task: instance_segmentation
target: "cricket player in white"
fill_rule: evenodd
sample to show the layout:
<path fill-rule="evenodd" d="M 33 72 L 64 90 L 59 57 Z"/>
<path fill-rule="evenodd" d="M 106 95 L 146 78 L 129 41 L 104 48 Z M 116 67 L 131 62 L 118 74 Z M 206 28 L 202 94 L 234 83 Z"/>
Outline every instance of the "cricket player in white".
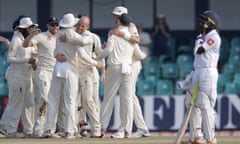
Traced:
<path fill-rule="evenodd" d="M 91 131 L 91 136 L 94 137 L 98 137 L 101 135 L 100 130 L 100 126 L 99 111 L 98 104 L 96 104 L 96 99 L 94 93 L 96 90 L 94 86 L 95 78 L 96 67 L 93 64 L 86 61 L 80 57 L 79 58 L 79 70 L 80 94 L 78 98 L 77 99 L 77 107 L 81 106 L 83 111 L 87 113 L 90 119 L 92 128 Z M 95 39 L 95 38 L 91 32 L 87 30 L 89 26 L 90 22 L 90 19 L 86 16 L 82 16 L 78 23 L 76 27 L 76 32 L 85 38 L 91 39 L 91 43 L 83 45 L 80 43 L 78 43 L 82 45 L 78 48 L 84 49 L 86 53 L 89 57 L 93 57 L 93 45 L 96 40 Z M 100 45 L 96 43 L 96 47 L 94 46 L 96 48 L 95 50 L 99 52 L 102 51 L 101 48 L 101 42 Z M 70 44 L 72 39 L 67 37 L 62 39 L 63 41 L 67 41 L 65 39 L 67 38 Z M 75 124 L 78 124 L 79 120 L 75 121 L 78 122 Z"/>
<path fill-rule="evenodd" d="M 133 90 L 133 109 L 134 111 L 133 116 L 133 120 L 135 123 L 137 128 L 137 132 L 135 133 L 134 133 L 133 137 L 145 137 L 150 136 L 150 134 L 146 124 L 144 120 L 142 112 L 139 101 L 136 95 L 136 84 L 138 77 L 139 74 L 142 68 L 141 61 L 137 58 L 134 55 L 133 58 L 133 66 L 132 64 L 133 70 L 134 81 Z M 140 37 L 139 36 L 136 27 L 132 22 L 129 27 L 129 30 L 132 36 Z M 136 44 L 133 46 L 138 47 L 138 45 Z"/>
<path fill-rule="evenodd" d="M 31 45 L 36 45 L 38 50 L 38 64 L 35 75 L 35 79 L 36 89 L 38 90 L 37 94 L 39 94 L 36 96 L 38 103 L 37 102 L 37 107 L 36 118 L 34 128 L 34 135 L 39 137 L 42 136 L 46 119 L 46 114 L 48 102 L 48 96 L 52 78 L 53 69 L 56 62 L 54 55 L 54 51 L 56 47 L 56 35 L 59 30 L 59 28 L 58 21 L 56 17 L 50 17 L 47 25 L 48 31 L 40 33 L 39 34 L 40 30 L 36 30 L 29 35 L 25 40 L 23 44 L 24 47 L 33 46 Z"/>
<path fill-rule="evenodd" d="M 62 54 L 66 57 L 66 61 L 63 63 L 59 63 L 60 65 L 64 66 L 62 70 L 59 72 L 55 71 L 62 76 L 61 80 L 62 79 L 64 87 L 64 94 L 65 116 L 64 124 L 65 130 L 65 138 L 70 139 L 75 138 L 74 133 L 76 128 L 75 124 L 76 100 L 78 93 L 78 82 L 79 77 L 78 70 L 78 55 L 84 57 L 87 61 L 88 59 L 91 64 L 97 65 L 98 63 L 87 56 L 86 55 L 86 51 L 85 53 L 84 49 L 79 48 L 79 45 L 86 45 L 91 43 L 91 39 L 82 37 L 78 34 L 77 34 L 73 28 L 77 24 L 78 20 L 78 19 L 75 18 L 73 14 L 69 13 L 66 13 L 60 21 L 59 24 L 62 28 L 59 32 L 57 36 L 57 41 L 56 45 L 55 56 L 58 54 Z M 50 128 L 53 123 L 54 117 L 51 115 L 55 115 L 58 107 L 54 108 L 55 106 L 59 106 L 59 99 L 55 100 L 57 103 L 52 105 L 48 112 L 48 119 L 46 127 L 46 128 L 48 132 Z M 67 38 L 67 43 L 63 42 L 60 41 L 60 37 L 65 34 Z M 52 98 L 54 94 L 48 96 Z M 55 66 L 58 67 L 58 62 Z M 59 88 L 62 88 L 60 84 Z M 60 92 L 60 89 L 56 88 L 54 88 L 59 90 Z M 57 80 L 56 76 L 55 77 Z M 51 89 L 50 92 L 51 94 Z"/>
<path fill-rule="evenodd" d="M 99 81 L 101 80 L 103 83 L 105 80 L 105 60 L 103 59 L 102 63 L 103 65 L 101 69 L 101 78 L 99 77 L 99 73 L 97 67 L 93 67 L 93 100 L 95 105 L 96 111 L 97 114 L 99 118 L 99 123 L 100 121 L 100 109 L 99 92 Z M 87 122 L 86 121 L 87 119 L 86 114 L 86 110 L 82 109 L 81 109 L 79 114 L 79 118 L 80 134 L 83 136 L 87 136 L 87 131 L 86 126 Z M 95 58 L 96 58 L 96 54 L 100 53 L 101 50 L 102 52 L 102 46 L 101 41 L 98 35 L 93 33 L 90 34 L 92 34 L 93 42 L 93 50 L 92 57 Z M 91 127 L 91 131 L 94 131 L 93 128 L 94 127 Z M 81 93 L 81 91 L 79 92 Z M 81 94 L 79 95 L 81 96 Z"/>
<path fill-rule="evenodd" d="M 32 83 L 32 64 L 35 64 L 35 59 L 31 58 L 32 50 L 31 48 L 25 50 L 22 46 L 24 39 L 31 30 L 34 25 L 30 17 L 25 17 L 20 20 L 19 26 L 16 27 L 20 30 L 15 32 L 11 41 L 10 47 L 8 55 L 8 60 L 10 64 L 10 68 L 6 76 L 9 86 L 9 101 L 7 106 L 8 108 L 8 113 L 6 117 L 8 118 L 8 122 L 6 127 L 7 133 L 7 137 L 17 137 L 16 132 L 20 117 L 22 115 L 24 127 L 24 134 L 31 135 L 33 130 L 33 121 L 34 99 Z"/>
<path fill-rule="evenodd" d="M 134 112 L 133 115 L 133 119 L 135 123 L 137 128 L 138 128 L 137 132 L 133 134 L 133 138 L 134 137 L 150 136 L 150 134 L 146 124 L 143 117 L 142 112 L 139 101 L 135 93 L 136 91 L 136 85 L 137 79 L 142 67 L 140 59 L 133 56 L 133 62 L 132 66 L 133 72 L 133 108 Z M 115 34 L 121 37 L 123 37 L 127 40 L 131 42 L 136 49 L 139 49 L 139 45 L 136 43 L 139 43 L 140 38 L 139 37 L 137 29 L 134 23 L 130 23 L 128 27 L 131 34 L 131 37 L 125 37 L 126 34 L 116 29 L 111 30 L 110 32 L 111 34 Z M 125 7 L 119 6 L 121 7 L 116 7 L 115 9 L 117 12 L 117 9 L 121 9 L 125 10 L 124 13 L 127 13 L 127 9 Z M 144 53 L 140 54 L 142 55 L 141 59 L 145 58 L 146 56 L 146 54 Z M 115 13 L 113 12 L 114 15 L 119 15 L 119 13 Z"/>
<path fill-rule="evenodd" d="M 99 81 L 101 80 L 103 83 L 105 80 L 105 62 L 104 58 L 102 62 L 103 64 L 103 65 L 101 69 L 101 78 L 99 77 L 99 73 L 97 67 L 93 67 L 93 100 L 95 105 L 96 111 L 97 114 L 99 118 L 99 123 L 100 121 L 100 109 L 99 92 Z M 87 136 L 87 134 L 86 125 L 81 125 L 83 124 L 87 124 L 86 119 L 86 110 L 82 109 L 81 108 L 79 116 L 80 134 L 83 136 Z M 92 54 L 93 54 L 92 58 L 96 58 L 96 54 L 100 53 L 102 50 L 102 46 L 101 41 L 98 35 L 93 33 L 90 34 L 92 34 L 93 42 L 93 49 L 94 49 Z M 94 127 L 91 127 L 91 131 L 94 131 L 93 128 Z M 81 91 L 80 92 L 81 94 Z"/>
<path fill-rule="evenodd" d="M 100 119 L 98 89 L 98 82 L 99 78 L 98 77 L 98 73 L 96 67 L 86 62 L 80 58 L 79 61 L 79 71 L 80 91 L 80 100 L 82 108 L 81 112 L 83 112 L 83 114 L 79 116 L 83 116 L 82 118 L 80 117 L 80 120 L 85 120 L 86 118 L 86 114 L 84 114 L 86 111 L 90 119 L 91 125 L 91 136 L 94 137 L 98 137 L 101 135 L 100 130 Z M 90 45 L 83 46 L 82 48 L 84 48 L 86 52 L 89 56 L 93 57 L 94 53 L 93 52 L 99 53 L 102 51 L 101 47 L 101 43 L 99 37 L 96 35 L 87 30 L 89 28 L 90 20 L 87 16 L 81 16 L 80 20 L 76 29 L 76 33 L 77 32 L 83 36 L 89 36 L 93 41 L 94 42 Z M 97 93 L 93 92 L 97 90 Z M 104 64 L 104 59 L 103 62 Z"/>
<path fill-rule="evenodd" d="M 191 93 L 193 92 L 196 82 L 200 83 L 199 84 L 199 89 L 193 109 L 190 121 L 190 143 L 199 143 L 195 136 L 198 127 L 202 128 L 199 123 L 194 123 L 194 116 L 198 116 L 200 111 L 202 118 L 202 127 L 205 139 L 207 144 L 211 144 L 216 143 L 215 130 L 215 117 L 216 113 L 214 109 L 215 104 L 217 96 L 217 87 L 218 73 L 217 66 L 219 58 L 221 39 L 217 31 L 219 27 L 220 20 L 217 14 L 213 11 L 205 11 L 200 17 L 200 34 L 197 38 L 194 50 L 194 71 L 192 77 Z"/>
<path fill-rule="evenodd" d="M 69 139 L 74 138 L 75 112 L 75 100 L 77 95 L 78 89 L 77 84 L 78 86 L 78 77 L 76 48 L 72 45 L 66 44 L 68 43 L 63 43 L 61 42 L 57 39 L 56 44 L 56 52 L 64 54 L 64 56 L 68 59 L 65 63 L 65 68 L 61 78 L 56 77 L 57 70 L 56 72 L 54 78 L 55 76 L 53 83 L 58 82 L 59 79 L 60 81 L 61 82 L 54 86 L 52 83 L 53 88 L 52 89 L 58 89 L 57 92 L 61 92 L 60 88 L 64 88 L 64 105 L 66 114 L 65 117 L 64 124 L 65 134 L 65 138 Z M 57 109 L 59 108 L 59 104 L 61 93 L 56 93 L 60 95 L 55 95 L 55 93 L 51 89 L 50 91 L 49 100 L 53 100 L 54 94 L 55 96 L 55 103 L 51 103 L 53 104 L 49 106 L 48 116 L 46 126 L 47 131 L 51 130 L 51 128 L 54 123 L 56 116 Z M 77 21 L 74 16 L 65 14 L 59 23 L 60 26 L 64 28 L 59 31 L 57 38 L 61 35 L 65 32 L 66 33 L 70 33 L 72 28 L 77 22 Z M 57 63 L 56 66 L 54 67 L 57 67 Z M 63 87 L 61 86 L 64 85 Z"/>
<path fill-rule="evenodd" d="M 8 122 L 7 115 L 8 111 L 7 113 L 8 110 L 5 108 L 3 113 L 1 117 L 0 124 L 0 137 L 5 137 L 6 133 L 6 125 Z M 25 16 L 20 15 L 13 23 L 12 25 L 13 31 L 13 33 L 16 33 L 18 30 L 16 28 L 19 24 L 20 19 L 24 17 Z M 10 46 L 10 41 L 6 38 L 2 36 L 0 36 L 0 42 L 3 42 L 6 46 L 9 50 L 11 48 L 9 48 Z M 5 74 L 5 77 L 7 80 L 6 76 L 8 72 L 9 67 L 10 68 L 9 66 Z"/>
<path fill-rule="evenodd" d="M 103 52 L 98 55 L 96 59 L 100 59 L 108 56 L 108 65 L 106 73 L 106 78 L 104 86 L 104 97 L 101 109 L 101 127 L 103 131 L 106 131 L 111 115 L 113 108 L 114 97 L 119 89 L 120 99 L 120 105 L 122 110 L 120 114 L 121 122 L 119 133 L 118 131 L 119 136 L 115 137 L 115 135 L 112 136 L 113 138 L 119 138 L 130 137 L 132 129 L 133 111 L 132 87 L 133 83 L 132 66 L 131 68 L 132 62 L 132 57 L 136 52 L 133 46 L 129 42 L 122 38 L 114 35 L 113 35 L 108 38 L 106 47 Z M 119 30 L 124 32 L 126 35 L 130 36 L 127 25 L 130 23 L 129 17 L 125 14 L 120 16 L 113 15 L 113 18 L 118 27 Z M 123 9 L 120 9 L 120 13 L 121 11 Z"/>

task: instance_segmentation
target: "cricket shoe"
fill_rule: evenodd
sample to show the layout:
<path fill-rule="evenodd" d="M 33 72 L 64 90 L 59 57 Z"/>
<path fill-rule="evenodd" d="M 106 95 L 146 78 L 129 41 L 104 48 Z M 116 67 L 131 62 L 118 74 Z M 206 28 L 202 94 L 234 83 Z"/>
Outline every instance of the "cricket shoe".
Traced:
<path fill-rule="evenodd" d="M 41 138 L 44 137 L 40 134 L 34 134 L 33 133 L 32 138 Z"/>
<path fill-rule="evenodd" d="M 43 137 L 44 138 L 51 138 L 52 136 L 51 130 L 46 130 L 48 131 L 44 132 Z"/>
<path fill-rule="evenodd" d="M 22 133 L 12 132 L 14 133 L 8 133 L 6 134 L 6 138 L 24 138 L 26 136 Z"/>
<path fill-rule="evenodd" d="M 203 138 L 205 137 L 197 137 L 197 139 L 196 137 L 194 141 L 187 140 L 183 141 L 181 141 L 181 144 L 217 144 L 217 140 L 215 136 L 212 142 L 208 142 Z"/>
<path fill-rule="evenodd" d="M 83 138 L 82 135 L 76 132 L 75 131 L 74 135 L 76 139 L 80 139 Z"/>
<path fill-rule="evenodd" d="M 56 134 L 62 138 L 65 136 L 65 132 L 57 132 Z"/>
<path fill-rule="evenodd" d="M 83 129 L 80 131 L 80 135 L 83 137 L 87 137 L 88 135 L 87 130 L 85 129 Z"/>
<path fill-rule="evenodd" d="M 106 131 L 105 129 L 101 129 L 101 133 L 100 137 L 103 138 L 104 138 Z"/>
<path fill-rule="evenodd" d="M 64 138 L 67 139 L 76 139 L 76 136 L 74 134 L 67 132 L 66 131 Z"/>
<path fill-rule="evenodd" d="M 33 137 L 32 133 L 23 133 L 25 139 L 26 138 L 32 138 Z"/>
<path fill-rule="evenodd" d="M 89 137 L 92 138 L 103 138 L 103 136 L 102 135 L 98 136 L 93 135 Z"/>
<path fill-rule="evenodd" d="M 217 144 L 217 138 L 215 136 L 212 142 L 207 142 L 207 144 Z"/>
<path fill-rule="evenodd" d="M 0 138 L 5 138 L 6 136 L 0 133 Z"/>
<path fill-rule="evenodd" d="M 131 136 L 134 138 L 144 137 L 148 137 L 151 136 L 150 132 L 147 130 L 142 130 L 138 129 L 137 132 L 136 132 Z"/>
<path fill-rule="evenodd" d="M 7 132 L 6 131 L 4 128 L 0 127 L 0 134 L 5 135 L 6 135 Z"/>
<path fill-rule="evenodd" d="M 57 134 L 53 134 L 52 135 L 51 130 L 47 130 L 43 135 L 43 138 L 60 138 L 62 137 Z"/>
<path fill-rule="evenodd" d="M 112 137 L 110 138 L 129 138 L 130 136 L 128 132 L 124 131 L 119 131 L 114 134 L 110 136 Z"/>
<path fill-rule="evenodd" d="M 206 144 L 206 140 L 201 136 L 202 137 L 196 137 L 193 143 L 192 141 L 192 144 Z"/>

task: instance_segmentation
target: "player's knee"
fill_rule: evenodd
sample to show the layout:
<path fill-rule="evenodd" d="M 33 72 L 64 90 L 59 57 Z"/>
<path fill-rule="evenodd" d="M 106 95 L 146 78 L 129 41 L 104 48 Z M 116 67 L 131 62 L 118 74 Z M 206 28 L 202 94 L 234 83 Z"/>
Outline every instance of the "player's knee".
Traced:
<path fill-rule="evenodd" d="M 201 109 L 204 110 L 211 108 L 211 105 L 210 100 L 208 95 L 203 92 L 198 92 L 198 93 L 195 105 Z"/>

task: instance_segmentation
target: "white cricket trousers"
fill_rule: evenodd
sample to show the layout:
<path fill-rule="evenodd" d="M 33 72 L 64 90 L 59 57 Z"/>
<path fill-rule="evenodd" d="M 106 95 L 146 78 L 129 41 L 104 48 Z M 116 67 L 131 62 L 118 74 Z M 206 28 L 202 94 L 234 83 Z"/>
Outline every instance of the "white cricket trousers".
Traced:
<path fill-rule="evenodd" d="M 202 116 L 202 121 L 203 131 L 205 135 L 206 140 L 209 141 L 213 141 L 213 140 L 215 136 L 215 113 L 216 115 L 214 108 L 217 96 L 217 88 L 218 72 L 216 68 L 203 68 L 199 69 L 195 69 L 194 71 L 191 90 L 193 92 L 194 87 L 196 82 L 199 82 L 199 90 L 197 94 L 195 105 L 197 107 L 200 109 Z"/>
<path fill-rule="evenodd" d="M 64 128 L 65 132 L 72 134 L 75 132 L 76 125 L 75 120 L 76 104 L 76 100 L 78 92 L 78 80 L 79 78 L 78 73 L 78 69 L 74 66 L 72 66 L 69 62 L 68 64 L 68 68 L 66 68 L 66 71 L 65 78 L 60 78 L 55 76 L 55 70 L 54 70 L 52 79 L 52 83 L 50 88 L 49 97 L 49 104 L 47 116 L 47 122 L 45 128 L 45 130 L 51 130 L 52 128 L 56 123 L 56 115 L 59 109 L 62 92 L 64 93 L 63 97 L 64 105 L 64 110 L 65 116 L 63 122 L 64 120 Z M 62 116 L 60 116 L 59 115 L 60 121 Z"/>
<path fill-rule="evenodd" d="M 139 101 L 138 97 L 136 95 L 136 84 L 138 77 L 139 74 L 141 69 L 138 63 L 134 63 L 132 67 L 133 67 L 133 83 L 134 81 L 133 86 L 133 121 L 134 121 L 137 128 L 141 130 L 148 130 L 147 126 L 144 120 L 141 107 Z"/>
<path fill-rule="evenodd" d="M 77 68 L 69 63 L 69 65 L 66 71 L 66 75 L 64 91 L 64 97 L 65 113 L 64 126 L 65 132 L 67 132 L 73 134 L 74 134 L 76 126 L 76 105 L 76 100 L 78 95 L 79 85 L 79 72 Z"/>
<path fill-rule="evenodd" d="M 86 70 L 81 70 L 81 72 L 79 74 L 80 86 L 80 90 L 81 102 L 83 110 L 87 113 L 90 119 L 91 125 L 91 132 L 93 136 L 99 136 L 101 135 L 100 130 L 100 118 L 98 104 L 96 104 L 96 96 L 94 91 L 98 91 L 98 89 L 94 89 L 95 87 L 95 75 L 94 70 L 95 69 L 91 68 Z"/>
<path fill-rule="evenodd" d="M 34 134 L 37 135 L 42 135 L 44 131 L 44 127 L 46 120 L 46 114 L 42 115 L 40 115 L 40 109 L 43 105 L 45 101 L 46 102 L 48 103 L 48 97 L 50 86 L 51 86 L 52 76 L 53 71 L 51 70 L 41 69 L 37 69 L 35 75 L 35 81 L 36 89 L 34 90 L 38 91 L 36 93 L 37 95 L 35 96 L 37 100 L 36 107 L 35 119 L 34 128 Z"/>
<path fill-rule="evenodd" d="M 99 75 L 98 71 L 96 67 L 93 68 L 94 72 L 94 76 L 93 89 L 93 98 L 95 105 L 96 110 L 98 114 L 99 119 L 100 121 L 100 108 L 99 93 Z M 79 116 L 79 119 L 76 120 L 78 126 L 79 123 L 77 122 L 83 121 L 87 121 L 86 116 L 86 111 L 83 109 L 81 109 L 80 112 L 77 112 Z M 82 106 L 81 105 L 80 103 L 79 105 L 80 101 L 79 99 L 78 102 L 78 106 Z M 80 127 L 83 129 L 86 129 L 86 127 L 84 126 Z M 91 131 L 94 131 L 93 127 L 91 127 Z M 81 95 L 82 94 L 79 94 L 79 98 Z"/>
<path fill-rule="evenodd" d="M 104 86 L 104 97 L 101 108 L 101 128 L 105 130 L 107 129 L 112 114 L 114 102 L 114 99 L 116 95 L 118 90 L 119 90 L 120 98 L 120 107 L 121 115 L 120 113 L 121 124 L 120 128 L 122 128 L 131 135 L 132 130 L 133 118 L 133 96 L 132 92 L 133 76 L 129 74 L 123 74 L 121 73 L 122 67 L 121 65 L 109 65 L 106 72 L 106 78 Z"/>
<path fill-rule="evenodd" d="M 47 114 L 46 118 L 45 131 L 50 130 L 51 130 L 51 133 L 55 133 L 57 120 L 57 116 L 62 117 L 60 111 L 65 108 L 62 108 L 65 106 L 62 104 L 61 104 L 63 101 L 63 95 L 65 84 L 65 78 L 57 77 L 55 76 L 55 72 L 53 72 L 51 85 L 50 88 L 48 98 L 48 105 Z M 63 117 L 62 119 L 61 117 L 62 122 L 61 123 L 64 123 Z M 61 128 L 62 127 L 64 127 L 64 124 L 62 124 Z M 63 107 L 59 107 L 62 106 L 63 106 Z"/>
<path fill-rule="evenodd" d="M 21 116 L 22 116 L 22 119 L 24 127 L 23 132 L 28 134 L 32 134 L 33 129 L 34 109 L 34 99 L 33 90 L 32 79 L 31 75 L 21 75 L 17 73 L 14 73 L 14 71 L 10 70 L 7 76 L 7 79 L 9 87 L 9 99 L 7 107 L 8 111 L 7 116 L 6 116 L 8 121 L 7 123 L 6 130 L 7 128 L 7 133 L 13 133 L 17 131 L 18 124 Z"/>

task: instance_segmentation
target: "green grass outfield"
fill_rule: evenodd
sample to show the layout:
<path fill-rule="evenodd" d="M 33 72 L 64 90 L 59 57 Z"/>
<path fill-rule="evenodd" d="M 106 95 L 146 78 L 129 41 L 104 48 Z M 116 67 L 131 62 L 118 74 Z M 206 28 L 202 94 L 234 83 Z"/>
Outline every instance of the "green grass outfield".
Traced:
<path fill-rule="evenodd" d="M 113 139 L 109 137 L 103 138 L 102 139 L 90 138 L 77 139 L 69 140 L 61 138 L 61 139 L 54 138 L 48 139 L 24 138 L 26 139 L 12 139 L 0 138 L 0 144 L 172 144 L 175 137 L 173 136 L 150 136 L 152 137 L 141 138 L 137 138 L 119 139 Z M 219 136 L 218 139 L 218 144 L 240 144 L 240 136 Z"/>

